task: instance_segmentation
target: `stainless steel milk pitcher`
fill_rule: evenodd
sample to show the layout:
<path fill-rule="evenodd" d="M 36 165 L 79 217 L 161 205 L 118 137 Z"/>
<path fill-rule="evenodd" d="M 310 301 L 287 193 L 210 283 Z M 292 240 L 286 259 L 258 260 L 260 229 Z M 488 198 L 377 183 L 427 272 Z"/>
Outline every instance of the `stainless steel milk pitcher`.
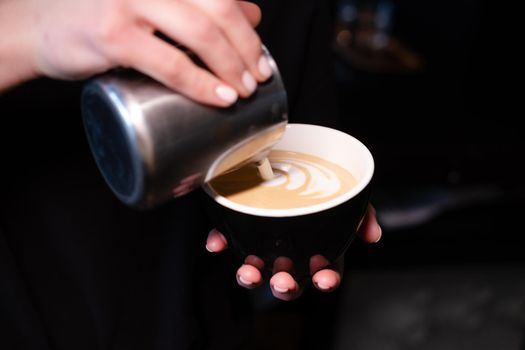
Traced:
<path fill-rule="evenodd" d="M 274 75 L 267 81 L 259 85 L 255 93 L 247 99 L 241 99 L 234 105 L 228 108 L 220 108 L 203 105 L 171 90 L 150 78 L 133 71 L 117 71 L 94 78 L 85 85 L 82 95 L 81 105 L 84 124 L 90 147 L 101 173 L 114 194 L 127 205 L 139 208 L 149 208 L 185 194 L 231 168 L 253 161 L 258 161 L 267 155 L 271 148 L 283 135 L 288 119 L 286 93 L 274 59 L 266 52 Z"/>

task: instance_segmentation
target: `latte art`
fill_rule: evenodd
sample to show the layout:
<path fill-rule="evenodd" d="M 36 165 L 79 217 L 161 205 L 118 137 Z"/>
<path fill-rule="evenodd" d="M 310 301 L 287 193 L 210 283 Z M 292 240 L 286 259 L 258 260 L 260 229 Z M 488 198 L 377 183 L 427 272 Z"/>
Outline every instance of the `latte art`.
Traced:
<path fill-rule="evenodd" d="M 272 187 L 279 191 L 291 191 L 301 198 L 306 199 L 329 198 L 341 190 L 342 182 L 335 171 L 318 163 L 312 163 L 311 161 L 283 156 L 278 156 L 274 154 L 272 157 L 272 167 L 277 174 L 274 179 L 262 183 L 261 186 Z"/>
<path fill-rule="evenodd" d="M 336 164 L 315 156 L 291 151 L 273 150 L 268 156 L 275 175 L 274 179 L 262 180 L 255 165 L 249 165 L 221 176 L 213 180 L 210 184 L 214 191 L 220 195 L 234 202 L 255 208 L 282 209 L 304 207 L 328 201 L 349 191 L 356 183 L 354 177 L 346 170 Z"/>

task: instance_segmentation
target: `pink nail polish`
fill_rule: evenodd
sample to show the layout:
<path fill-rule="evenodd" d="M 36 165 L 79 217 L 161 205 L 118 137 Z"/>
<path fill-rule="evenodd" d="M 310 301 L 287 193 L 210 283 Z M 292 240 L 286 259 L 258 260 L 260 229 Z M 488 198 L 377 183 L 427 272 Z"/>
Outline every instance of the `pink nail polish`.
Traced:
<path fill-rule="evenodd" d="M 239 274 L 238 278 L 241 283 L 248 286 L 253 285 L 254 283 L 245 279 L 241 276 Z"/>
<path fill-rule="evenodd" d="M 382 236 L 382 229 L 380 225 L 378 223 L 377 226 L 378 236 L 377 240 L 374 241 L 374 243 L 375 243 L 379 242 Z"/>
<path fill-rule="evenodd" d="M 216 88 L 216 95 L 221 99 L 226 102 L 231 104 L 235 102 L 238 98 L 238 95 L 236 91 L 232 88 L 224 85 L 221 85 Z"/>
<path fill-rule="evenodd" d="M 261 56 L 258 63 L 258 67 L 259 71 L 263 77 L 268 78 L 273 74 L 273 71 L 271 67 L 267 58 L 263 55 L 264 56 Z"/>
<path fill-rule="evenodd" d="M 331 287 L 323 284 L 321 283 L 317 283 L 317 287 L 322 290 L 327 290 L 331 289 Z"/>
<path fill-rule="evenodd" d="M 274 284 L 273 289 L 276 291 L 280 293 L 286 293 L 290 290 L 287 288 L 285 288 L 279 287 L 275 285 Z"/>
<path fill-rule="evenodd" d="M 244 86 L 248 92 L 250 94 L 251 94 L 255 91 L 257 87 L 257 83 L 254 77 L 247 71 L 245 71 L 242 75 L 242 81 Z"/>

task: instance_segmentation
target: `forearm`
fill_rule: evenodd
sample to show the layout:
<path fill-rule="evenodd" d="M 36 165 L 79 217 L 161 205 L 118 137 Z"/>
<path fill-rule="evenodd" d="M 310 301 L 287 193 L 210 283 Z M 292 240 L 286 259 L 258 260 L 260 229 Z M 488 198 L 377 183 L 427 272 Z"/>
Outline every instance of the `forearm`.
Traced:
<path fill-rule="evenodd" d="M 27 8 L 28 1 L 24 0 L 0 0 L 0 93 L 8 89 L 38 76 L 33 66 L 33 50 L 31 46 L 31 16 Z"/>

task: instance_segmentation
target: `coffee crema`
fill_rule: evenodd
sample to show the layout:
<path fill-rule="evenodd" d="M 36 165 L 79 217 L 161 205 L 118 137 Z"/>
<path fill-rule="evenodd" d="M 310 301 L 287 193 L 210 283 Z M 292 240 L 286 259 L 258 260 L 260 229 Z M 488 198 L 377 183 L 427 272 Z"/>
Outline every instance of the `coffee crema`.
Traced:
<path fill-rule="evenodd" d="M 355 186 L 357 182 L 349 171 L 334 163 L 312 155 L 297 152 L 282 150 L 272 150 L 268 157 L 275 175 L 274 179 L 266 180 L 260 178 L 256 164 L 250 164 L 222 175 L 211 181 L 210 186 L 216 193 L 236 203 L 256 208 L 269 209 L 285 209 L 305 207 L 322 203 L 340 196 Z"/>

